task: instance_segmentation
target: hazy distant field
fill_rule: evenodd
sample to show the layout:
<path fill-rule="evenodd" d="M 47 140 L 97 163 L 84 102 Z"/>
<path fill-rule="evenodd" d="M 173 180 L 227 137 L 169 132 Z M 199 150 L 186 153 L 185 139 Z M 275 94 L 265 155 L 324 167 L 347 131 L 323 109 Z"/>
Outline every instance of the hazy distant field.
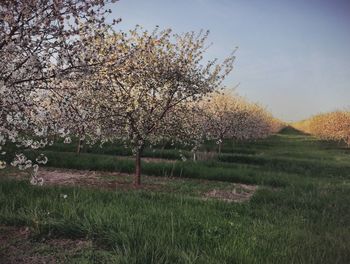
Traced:
<path fill-rule="evenodd" d="M 67 263 L 350 263 L 350 151 L 334 143 L 324 142 L 287 128 L 279 134 L 257 142 L 238 144 L 224 142 L 222 155 L 200 154 L 208 160 L 192 162 L 190 152 L 182 151 L 188 161 L 181 161 L 177 151 L 171 149 L 146 151 L 146 156 L 154 156 L 144 161 L 143 187 L 136 190 L 132 188 L 130 172 L 134 169 L 133 160 L 127 159 L 128 152 L 120 148 L 112 148 L 92 149 L 77 156 L 72 145 L 56 145 L 47 153 L 49 160 L 48 167 L 41 174 L 48 179 L 43 187 L 29 186 L 28 180 L 23 180 L 24 175 L 10 169 L 1 172 L 0 191 L 0 263 L 41 263 L 55 260 Z M 212 150 L 217 146 L 207 143 L 202 150 Z M 90 172 L 86 170 L 93 170 L 101 172 Z"/>

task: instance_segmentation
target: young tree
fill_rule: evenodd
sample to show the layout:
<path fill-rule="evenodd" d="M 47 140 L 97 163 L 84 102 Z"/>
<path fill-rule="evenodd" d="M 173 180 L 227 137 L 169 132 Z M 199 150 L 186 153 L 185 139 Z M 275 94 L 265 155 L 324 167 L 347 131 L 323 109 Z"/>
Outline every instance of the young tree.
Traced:
<path fill-rule="evenodd" d="M 99 113 L 100 126 L 104 138 L 112 140 L 116 139 L 121 140 L 131 147 L 136 156 L 135 186 L 141 185 L 141 157 L 145 146 L 158 143 L 165 138 L 170 138 L 174 140 L 182 140 L 185 133 L 188 139 L 196 139 L 195 131 L 191 131 L 189 126 L 186 131 L 179 129 L 183 123 L 179 123 L 180 118 L 185 120 L 191 117 L 191 113 L 196 101 L 200 100 L 204 95 L 217 89 L 224 78 L 232 69 L 233 55 L 229 56 L 221 65 L 214 60 L 202 65 L 202 58 L 206 48 L 205 44 L 209 32 L 196 34 L 192 32 L 181 35 L 172 34 L 170 29 L 160 31 L 156 28 L 152 33 L 137 27 L 128 34 L 123 33 L 115 34 L 108 38 L 109 43 L 106 47 L 98 51 L 100 55 L 116 59 L 118 63 L 112 62 L 108 64 L 90 80 L 86 81 L 85 87 L 89 87 L 97 99 L 94 106 L 95 111 Z M 111 43 L 115 45 L 113 49 L 116 53 L 111 52 L 109 47 Z M 187 109 L 186 113 L 181 109 Z"/>

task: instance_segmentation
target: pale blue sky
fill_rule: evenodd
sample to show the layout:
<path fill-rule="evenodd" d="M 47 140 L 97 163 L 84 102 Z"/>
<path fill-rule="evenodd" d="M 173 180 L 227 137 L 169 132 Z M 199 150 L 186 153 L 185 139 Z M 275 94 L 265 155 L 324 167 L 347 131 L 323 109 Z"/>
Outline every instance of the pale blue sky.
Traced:
<path fill-rule="evenodd" d="M 208 58 L 223 58 L 233 50 L 235 46 L 239 46 L 234 70 L 224 83 L 230 88 L 239 83 L 238 92 L 250 100 L 259 102 L 267 107 L 275 116 L 287 121 L 299 120 L 320 112 L 329 111 L 350 106 L 350 0 L 213 0 L 121 0 L 113 6 L 113 17 L 120 17 L 123 21 L 116 27 L 123 30 L 131 29 L 137 24 L 151 30 L 158 24 L 161 28 L 171 27 L 178 33 L 194 30 L 209 29 L 211 33 L 209 39 L 213 44 L 208 53 Z"/>

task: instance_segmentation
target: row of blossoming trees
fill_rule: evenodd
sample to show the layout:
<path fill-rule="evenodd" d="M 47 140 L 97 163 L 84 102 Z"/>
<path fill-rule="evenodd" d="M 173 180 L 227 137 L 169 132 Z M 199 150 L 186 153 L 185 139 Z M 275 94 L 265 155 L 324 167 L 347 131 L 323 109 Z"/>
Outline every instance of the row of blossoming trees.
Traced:
<path fill-rule="evenodd" d="M 204 100 L 201 105 L 203 116 L 203 122 L 206 138 L 211 139 L 216 139 L 219 147 L 219 154 L 221 151 L 221 145 L 224 139 L 230 139 L 238 141 L 247 140 L 253 140 L 267 137 L 268 136 L 279 131 L 283 127 L 283 123 L 274 117 L 261 106 L 255 103 L 251 103 L 238 95 L 228 92 L 223 93 L 216 93 L 209 95 L 208 100 Z"/>
<path fill-rule="evenodd" d="M 301 121 L 294 124 L 294 127 L 300 130 L 305 132 L 316 136 L 326 140 L 331 140 L 340 141 L 346 143 L 349 148 L 350 146 L 350 111 L 336 111 L 332 112 L 316 115 L 306 120 Z"/>
<path fill-rule="evenodd" d="M 223 79 L 232 71 L 234 56 L 232 52 L 221 64 L 216 60 L 204 62 L 203 56 L 207 48 L 206 42 L 209 32 L 174 34 L 170 29 L 149 31 L 138 26 L 129 32 L 115 32 L 106 21 L 105 15 L 111 12 L 105 8 L 109 1 L 95 0 L 5 0 L 0 3 L 0 105 L 0 153 L 6 157 L 0 160 L 0 168 L 5 167 L 11 153 L 6 152 L 6 146 L 10 145 L 15 146 L 15 154 L 12 164 L 22 169 L 34 168 L 32 183 L 38 183 L 37 175 L 38 164 L 45 163 L 47 159 L 41 154 L 34 160 L 27 160 L 24 149 L 40 149 L 51 143 L 58 136 L 63 137 L 66 143 L 70 143 L 72 136 L 87 144 L 121 141 L 133 150 L 136 158 L 135 184 L 139 186 L 141 179 L 141 158 L 143 149 L 148 145 L 153 145 L 163 141 L 179 142 L 186 145 L 198 146 L 205 138 L 214 138 L 221 142 L 224 138 L 247 139 L 263 137 L 275 130 L 277 122 L 258 105 L 248 104 L 242 99 L 231 95 L 218 95 Z"/>

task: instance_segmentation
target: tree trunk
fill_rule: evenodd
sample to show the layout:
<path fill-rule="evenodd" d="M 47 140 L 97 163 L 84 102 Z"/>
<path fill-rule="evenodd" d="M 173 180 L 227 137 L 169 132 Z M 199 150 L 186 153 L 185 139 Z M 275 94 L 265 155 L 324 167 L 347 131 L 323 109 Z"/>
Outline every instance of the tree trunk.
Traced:
<path fill-rule="evenodd" d="M 220 156 L 221 152 L 221 146 L 222 144 L 221 139 L 218 145 L 218 153 Z"/>
<path fill-rule="evenodd" d="M 141 184 L 141 155 L 142 151 L 139 147 L 136 153 L 135 166 L 134 187 L 135 186 L 140 186 Z"/>
<path fill-rule="evenodd" d="M 80 139 L 78 140 L 77 151 L 76 150 L 77 154 L 80 154 L 81 150 L 81 148 L 83 141 Z"/>

